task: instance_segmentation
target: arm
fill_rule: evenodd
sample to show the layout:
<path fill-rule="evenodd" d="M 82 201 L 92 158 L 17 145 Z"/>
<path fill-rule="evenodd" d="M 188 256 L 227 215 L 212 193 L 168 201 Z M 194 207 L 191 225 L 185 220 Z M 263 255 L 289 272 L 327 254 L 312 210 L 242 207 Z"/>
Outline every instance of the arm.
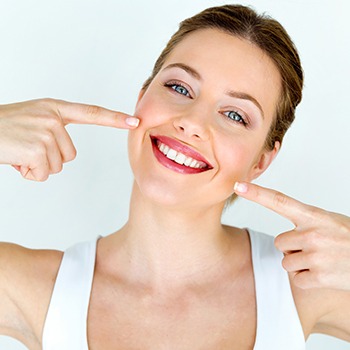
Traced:
<path fill-rule="evenodd" d="M 57 251 L 39 251 L 27 249 L 14 244 L 4 243 L 0 243 L 0 334 L 9 336 L 18 340 L 24 344 L 30 349 L 41 349 L 41 343 L 42 331 L 54 283 L 62 255 L 62 253 Z"/>
<path fill-rule="evenodd" d="M 350 292 L 326 288 L 307 288 L 303 289 L 296 286 L 293 281 L 293 273 L 289 273 L 291 286 L 295 304 L 298 311 L 299 316 L 304 332 L 306 338 L 313 333 L 319 333 L 332 336 L 346 341 L 350 341 L 349 322 L 350 298 Z"/>
<path fill-rule="evenodd" d="M 336 291 L 332 290 L 325 293 L 324 292 L 323 305 L 320 306 L 327 312 L 320 316 L 315 325 L 311 333 L 320 333 L 330 335 L 346 341 L 350 342 L 350 292 L 340 291 Z"/>
<path fill-rule="evenodd" d="M 21 173 L 24 178 L 37 181 L 45 181 L 49 175 L 61 171 L 63 164 L 75 158 L 76 151 L 71 139 L 65 128 L 68 123 L 85 124 L 93 124 L 128 129 L 137 127 L 138 119 L 125 114 L 105 109 L 101 107 L 86 105 L 51 99 L 37 100 L 0 106 L 0 164 L 10 164 Z M 31 349 L 41 349 L 41 341 L 44 322 L 46 315 L 62 254 L 54 251 L 36 251 L 24 248 L 14 244 L 0 243 L 0 334 L 6 335 L 16 338 Z"/>

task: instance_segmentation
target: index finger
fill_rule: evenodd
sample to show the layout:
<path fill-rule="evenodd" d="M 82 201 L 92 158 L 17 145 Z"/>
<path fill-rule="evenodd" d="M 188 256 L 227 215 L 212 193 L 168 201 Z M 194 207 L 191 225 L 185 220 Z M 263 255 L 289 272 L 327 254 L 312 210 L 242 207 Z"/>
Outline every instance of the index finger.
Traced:
<path fill-rule="evenodd" d="M 77 103 L 73 103 L 60 100 L 55 100 L 55 107 L 57 112 L 60 116 L 65 126 L 66 125 L 71 123 L 76 124 L 90 124 L 120 128 L 128 129 L 137 127 L 139 123 L 139 119 L 124 113 L 110 110 L 99 106 Z"/>
<path fill-rule="evenodd" d="M 270 209 L 284 217 L 288 219 L 296 225 L 302 221 L 308 209 L 308 205 L 305 204 L 282 193 L 278 191 L 272 189 L 266 188 L 250 183 L 236 183 L 234 187 L 235 193 L 240 196 L 246 199 L 250 200 Z"/>

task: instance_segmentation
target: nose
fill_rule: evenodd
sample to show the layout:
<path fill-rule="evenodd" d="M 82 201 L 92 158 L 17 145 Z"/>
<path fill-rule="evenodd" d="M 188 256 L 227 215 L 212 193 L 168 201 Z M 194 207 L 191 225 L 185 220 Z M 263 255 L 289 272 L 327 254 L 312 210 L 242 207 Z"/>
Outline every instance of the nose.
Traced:
<path fill-rule="evenodd" d="M 207 141 L 209 138 L 209 130 L 207 122 L 205 116 L 197 113 L 195 115 L 192 110 L 192 115 L 184 115 L 180 117 L 175 118 L 173 122 L 174 127 L 178 133 L 189 139 L 194 139 L 200 141 Z"/>

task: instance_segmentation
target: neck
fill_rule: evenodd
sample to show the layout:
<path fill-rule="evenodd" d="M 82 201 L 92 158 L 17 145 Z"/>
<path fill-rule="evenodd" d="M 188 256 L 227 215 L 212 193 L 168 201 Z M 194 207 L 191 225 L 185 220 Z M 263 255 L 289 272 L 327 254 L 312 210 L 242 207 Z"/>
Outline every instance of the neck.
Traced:
<path fill-rule="evenodd" d="M 180 287 L 193 283 L 198 283 L 202 280 L 212 280 L 224 266 L 223 262 L 229 253 L 232 246 L 232 237 L 221 224 L 221 216 L 223 205 L 207 208 L 196 206 L 192 208 L 169 207 L 152 202 L 143 196 L 136 185 L 134 185 L 131 201 L 129 221 L 115 236 L 123 250 L 124 260 L 128 265 L 128 276 L 135 280 L 140 281 L 158 290 Z"/>

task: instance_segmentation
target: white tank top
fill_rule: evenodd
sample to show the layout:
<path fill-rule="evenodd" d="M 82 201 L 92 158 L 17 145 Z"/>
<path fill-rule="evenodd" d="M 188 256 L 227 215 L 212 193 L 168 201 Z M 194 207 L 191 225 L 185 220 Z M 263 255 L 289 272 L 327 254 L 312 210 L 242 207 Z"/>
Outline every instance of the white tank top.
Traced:
<path fill-rule="evenodd" d="M 250 236 L 257 305 L 257 329 L 254 350 L 305 350 L 305 343 L 304 336 L 291 291 L 288 275 L 281 265 L 283 254 L 274 247 L 272 236 L 248 230 Z M 87 317 L 95 263 L 97 237 L 94 241 L 80 243 L 66 250 L 63 257 L 52 295 L 50 304 L 43 331 L 43 350 L 88 350 L 87 333 Z"/>

